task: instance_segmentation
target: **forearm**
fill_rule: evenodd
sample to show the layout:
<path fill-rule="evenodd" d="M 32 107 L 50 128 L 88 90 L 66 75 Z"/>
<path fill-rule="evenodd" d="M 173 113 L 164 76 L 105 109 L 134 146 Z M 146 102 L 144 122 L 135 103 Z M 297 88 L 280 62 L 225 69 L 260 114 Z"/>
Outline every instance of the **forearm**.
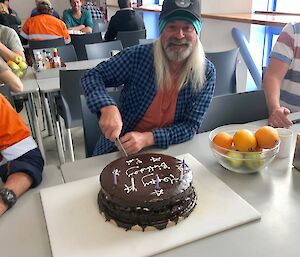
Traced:
<path fill-rule="evenodd" d="M 268 108 L 270 114 L 276 109 L 280 108 L 280 91 L 281 81 L 267 74 L 266 75 L 263 82 L 263 87 L 265 95 Z"/>
<path fill-rule="evenodd" d="M 84 25 L 80 25 L 78 26 L 68 27 L 68 30 L 73 30 L 80 31 L 86 27 Z"/>
<path fill-rule="evenodd" d="M 83 29 L 80 30 L 83 32 L 88 33 L 92 33 L 92 28 L 87 26 L 88 27 L 84 27 Z"/>
<path fill-rule="evenodd" d="M 6 71 L 1 72 L 1 81 L 9 87 L 11 91 L 16 92 L 16 93 L 19 92 L 23 91 L 23 85 L 20 79 L 9 69 L 5 70 Z"/>
<path fill-rule="evenodd" d="M 11 190 L 15 193 L 17 198 L 18 198 L 25 192 L 29 189 L 32 183 L 32 181 L 31 177 L 26 174 L 22 172 L 17 172 L 10 175 L 7 180 L 3 187 Z M 1 198 L 0 199 L 0 216 L 8 209 Z"/>
<path fill-rule="evenodd" d="M 0 43 L 0 54 L 3 59 L 7 62 L 7 61 L 12 60 L 15 55 L 19 55 L 23 57 L 24 60 L 25 58 L 25 56 L 23 51 L 15 51 L 17 52 L 12 51 L 4 45 L 5 44 Z"/>

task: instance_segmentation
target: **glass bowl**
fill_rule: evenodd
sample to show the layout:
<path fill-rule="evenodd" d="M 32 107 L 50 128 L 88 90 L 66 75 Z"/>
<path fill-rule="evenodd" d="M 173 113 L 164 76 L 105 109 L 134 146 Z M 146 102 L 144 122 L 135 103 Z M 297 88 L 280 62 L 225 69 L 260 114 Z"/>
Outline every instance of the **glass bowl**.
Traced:
<path fill-rule="evenodd" d="M 229 133 L 227 134 L 233 135 L 239 129 L 247 129 L 254 132 L 260 127 L 253 126 L 249 126 L 241 124 L 230 125 L 219 127 L 211 131 L 209 135 L 209 142 L 210 148 L 214 156 L 219 163 L 225 168 L 229 170 L 234 172 L 246 174 L 253 173 L 261 171 L 267 167 L 272 161 L 275 157 L 279 150 L 279 143 L 274 147 L 270 149 L 263 149 L 259 151 L 249 152 L 240 152 L 236 150 L 232 149 L 227 149 L 216 145 L 213 141 L 214 136 L 223 131 Z"/>

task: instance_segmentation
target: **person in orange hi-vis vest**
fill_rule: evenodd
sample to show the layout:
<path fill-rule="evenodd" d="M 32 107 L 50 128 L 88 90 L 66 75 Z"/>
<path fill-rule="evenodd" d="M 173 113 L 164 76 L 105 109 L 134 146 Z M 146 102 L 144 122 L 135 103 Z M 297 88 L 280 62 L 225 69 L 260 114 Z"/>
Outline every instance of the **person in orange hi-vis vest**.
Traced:
<path fill-rule="evenodd" d="M 42 173 L 44 165 L 44 161 L 40 151 L 37 147 L 36 143 L 30 134 L 29 130 L 17 112 L 13 108 L 4 96 L 0 94 L 0 176 L 5 185 L 0 186 L 0 216 L 14 205 L 19 197 L 31 187 L 35 187 L 41 183 L 42 177 Z M 0 80 L 1 80 L 3 73 L 0 68 Z M 12 76 L 16 76 L 13 73 Z"/>

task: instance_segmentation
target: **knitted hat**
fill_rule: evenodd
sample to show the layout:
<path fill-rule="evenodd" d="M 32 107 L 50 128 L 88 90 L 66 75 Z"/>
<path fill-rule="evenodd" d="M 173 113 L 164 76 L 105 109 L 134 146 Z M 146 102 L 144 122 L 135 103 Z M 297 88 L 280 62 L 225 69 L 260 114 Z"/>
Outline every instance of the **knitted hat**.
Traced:
<path fill-rule="evenodd" d="M 167 23 L 171 21 L 178 20 L 185 20 L 193 25 L 198 35 L 201 29 L 200 10 L 200 4 L 199 0 L 164 0 L 161 13 L 160 12 L 159 23 L 159 28 L 160 32 L 162 31 Z"/>

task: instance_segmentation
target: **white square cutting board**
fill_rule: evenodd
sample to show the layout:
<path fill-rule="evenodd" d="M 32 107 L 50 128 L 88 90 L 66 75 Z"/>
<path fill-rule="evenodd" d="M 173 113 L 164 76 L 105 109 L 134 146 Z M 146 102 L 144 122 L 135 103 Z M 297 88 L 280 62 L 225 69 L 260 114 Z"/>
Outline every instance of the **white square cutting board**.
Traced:
<path fill-rule="evenodd" d="M 48 230 L 53 257 L 97 257 L 101 256 L 110 257 L 120 256 L 125 257 L 133 257 L 150 256 L 187 243 L 200 239 L 260 218 L 260 213 L 256 210 L 208 170 L 190 154 L 185 154 L 177 158 L 184 159 L 193 171 L 193 183 L 196 189 L 198 199 L 196 207 L 189 217 L 176 225 L 160 231 L 149 231 L 145 232 L 133 231 L 126 231 L 105 220 L 99 212 L 97 198 L 100 186 L 99 181 L 99 176 L 89 178 L 41 190 L 41 198 Z"/>

